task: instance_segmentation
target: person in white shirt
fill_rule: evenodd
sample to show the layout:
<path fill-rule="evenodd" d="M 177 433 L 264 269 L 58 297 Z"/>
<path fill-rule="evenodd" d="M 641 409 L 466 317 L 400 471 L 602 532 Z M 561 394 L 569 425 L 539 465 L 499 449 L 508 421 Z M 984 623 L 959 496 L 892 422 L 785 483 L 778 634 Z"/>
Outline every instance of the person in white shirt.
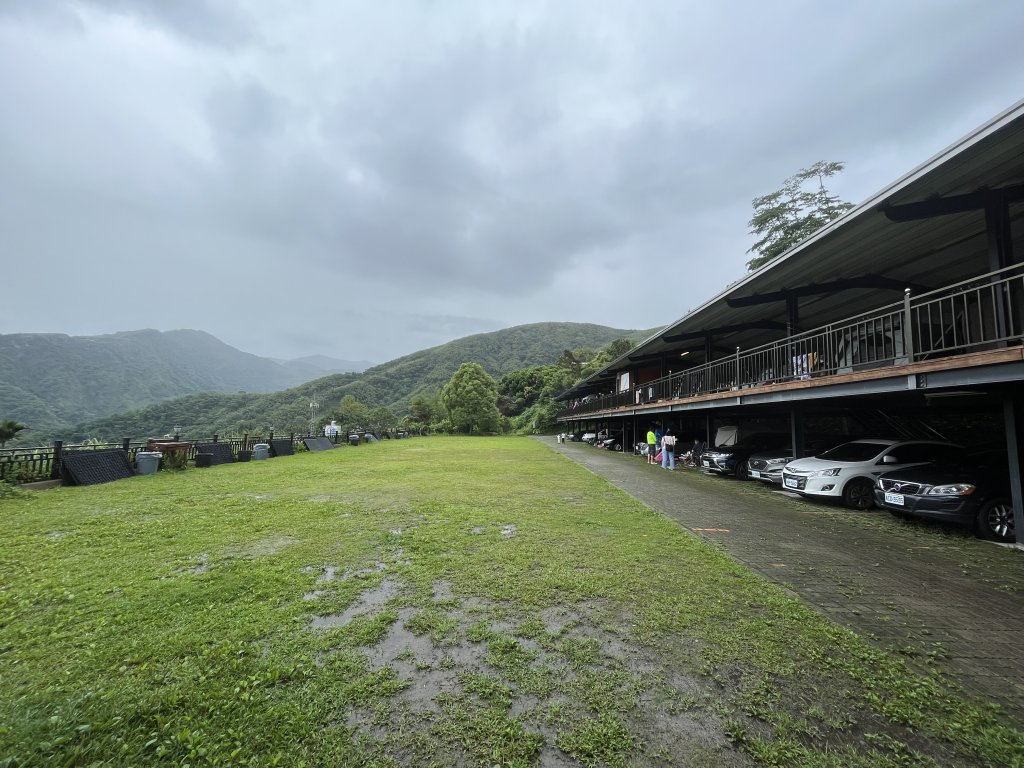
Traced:
<path fill-rule="evenodd" d="M 662 438 L 662 467 L 671 470 L 675 470 L 675 453 L 677 441 L 676 437 L 671 429 L 668 429 Z"/>

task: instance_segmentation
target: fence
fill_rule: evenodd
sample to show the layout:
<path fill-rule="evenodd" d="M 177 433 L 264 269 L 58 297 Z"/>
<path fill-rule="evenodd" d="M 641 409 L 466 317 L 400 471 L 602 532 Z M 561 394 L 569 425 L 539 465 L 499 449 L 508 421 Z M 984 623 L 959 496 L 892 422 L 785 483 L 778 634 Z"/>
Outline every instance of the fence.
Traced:
<path fill-rule="evenodd" d="M 61 441 L 55 441 L 51 446 L 41 447 L 8 448 L 0 449 L 0 482 L 25 483 L 59 478 L 61 458 L 65 452 L 119 449 L 125 451 L 130 461 L 134 461 L 137 451 L 147 449 L 148 441 L 125 439 L 116 443 L 92 443 L 76 445 L 66 445 Z M 266 442 L 275 437 L 272 431 L 267 437 L 244 435 L 240 437 L 221 438 L 216 434 L 209 438 L 189 441 L 188 458 L 193 461 L 200 445 L 210 443 L 225 443 L 230 445 L 233 453 L 245 450 L 251 450 L 253 445 Z M 322 435 L 298 435 L 291 433 L 289 437 L 294 446 L 300 444 L 304 438 Z M 336 444 L 348 440 L 346 435 L 336 435 L 329 438 Z"/>
<path fill-rule="evenodd" d="M 724 358 L 642 384 L 632 390 L 581 400 L 558 415 L 562 419 L 665 400 L 673 400 L 827 375 L 843 374 L 975 351 L 1021 341 L 1024 312 L 1024 265 L 1015 265 L 916 296 L 907 291 L 904 300 L 806 332 L 789 336 Z"/>

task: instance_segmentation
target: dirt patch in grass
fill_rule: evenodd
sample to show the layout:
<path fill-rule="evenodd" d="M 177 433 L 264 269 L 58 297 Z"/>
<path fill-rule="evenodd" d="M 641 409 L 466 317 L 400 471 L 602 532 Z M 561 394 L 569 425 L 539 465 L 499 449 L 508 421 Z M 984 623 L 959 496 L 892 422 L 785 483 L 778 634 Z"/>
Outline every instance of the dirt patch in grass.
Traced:
<path fill-rule="evenodd" d="M 478 718 L 501 718 L 537 739 L 529 759 L 544 766 L 617 764 L 640 752 L 649 764 L 698 765 L 747 765 L 747 759 L 725 738 L 718 695 L 699 675 L 673 668 L 658 649 L 640 645 L 630 638 L 631 616 L 599 601 L 543 608 L 531 616 L 509 615 L 508 607 L 474 596 L 455 596 L 450 580 L 434 581 L 430 600 L 421 607 L 399 607 L 385 633 L 363 648 L 369 670 L 389 675 L 398 683 L 385 706 L 352 709 L 345 722 L 362 749 L 381 757 L 400 747 L 407 760 L 418 758 L 408 743 L 399 747 L 388 734 L 425 730 L 442 736 L 447 748 L 455 752 L 454 764 L 474 764 L 469 737 L 451 722 L 469 727 Z M 382 608 L 402 593 L 397 581 L 388 578 L 360 592 L 352 606 L 340 615 L 313 617 L 312 629 L 338 627 Z"/>

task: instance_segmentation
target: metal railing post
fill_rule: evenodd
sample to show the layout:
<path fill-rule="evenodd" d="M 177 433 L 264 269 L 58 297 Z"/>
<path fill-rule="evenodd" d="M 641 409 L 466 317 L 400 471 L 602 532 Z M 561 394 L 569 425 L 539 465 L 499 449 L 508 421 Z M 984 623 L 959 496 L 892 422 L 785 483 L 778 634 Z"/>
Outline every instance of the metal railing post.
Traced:
<path fill-rule="evenodd" d="M 911 287 L 906 287 L 904 294 L 904 309 L 903 326 L 904 350 L 908 363 L 914 363 L 914 346 L 912 320 L 911 305 Z"/>
<path fill-rule="evenodd" d="M 52 460 L 50 477 L 55 480 L 60 479 L 60 466 L 62 461 L 63 447 L 63 441 L 59 440 L 55 440 L 53 446 L 54 451 Z"/>

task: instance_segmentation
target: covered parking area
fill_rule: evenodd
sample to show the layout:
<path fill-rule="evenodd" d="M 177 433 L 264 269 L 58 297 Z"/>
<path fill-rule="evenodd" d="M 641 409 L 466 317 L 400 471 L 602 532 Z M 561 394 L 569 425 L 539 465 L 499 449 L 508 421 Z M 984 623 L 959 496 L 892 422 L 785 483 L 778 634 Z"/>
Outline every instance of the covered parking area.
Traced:
<path fill-rule="evenodd" d="M 777 260 L 748 275 L 565 393 L 567 407 L 559 418 L 572 432 L 600 424 L 624 430 L 627 444 L 636 441 L 655 422 L 713 441 L 715 426 L 737 420 L 786 422 L 794 447 L 800 452 L 806 425 L 814 418 L 842 426 L 854 414 L 879 435 L 907 436 L 945 425 L 947 438 L 972 445 L 1006 445 L 1017 532 L 1024 529 L 1020 463 L 1024 401 L 1021 394 L 1024 371 L 1024 104 L 1020 102 L 914 169 Z"/>

